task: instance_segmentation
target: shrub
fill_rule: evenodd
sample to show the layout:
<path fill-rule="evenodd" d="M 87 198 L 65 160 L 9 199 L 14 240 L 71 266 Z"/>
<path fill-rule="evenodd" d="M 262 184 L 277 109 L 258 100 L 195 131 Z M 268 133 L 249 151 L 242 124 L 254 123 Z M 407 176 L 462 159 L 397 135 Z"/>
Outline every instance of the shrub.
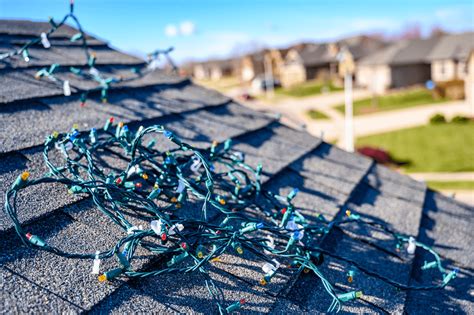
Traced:
<path fill-rule="evenodd" d="M 435 124 L 446 123 L 446 119 L 444 115 L 442 114 L 434 114 L 430 119 L 430 124 Z"/>
<path fill-rule="evenodd" d="M 470 121 L 470 118 L 465 116 L 458 115 L 454 117 L 453 117 L 451 121 L 453 123 L 466 123 Z"/>
<path fill-rule="evenodd" d="M 464 81 L 457 79 L 453 80 L 444 82 L 437 82 L 435 87 L 433 91 L 434 98 L 445 98 L 453 100 L 457 100 L 465 98 L 464 91 Z"/>
<path fill-rule="evenodd" d="M 362 147 L 357 149 L 357 152 L 373 159 L 377 162 L 381 164 L 395 164 L 393 160 L 388 152 L 382 149 L 374 147 L 370 147 L 368 146 L 366 147 Z"/>

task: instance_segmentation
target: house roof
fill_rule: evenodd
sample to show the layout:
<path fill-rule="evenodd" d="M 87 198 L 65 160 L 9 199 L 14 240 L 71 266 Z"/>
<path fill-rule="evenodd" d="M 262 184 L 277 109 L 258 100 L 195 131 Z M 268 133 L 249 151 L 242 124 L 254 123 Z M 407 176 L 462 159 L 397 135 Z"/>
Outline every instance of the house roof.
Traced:
<path fill-rule="evenodd" d="M 467 33 L 456 34 L 444 35 L 435 46 L 432 51 L 428 54 L 427 59 L 430 60 L 451 59 L 463 61 L 466 61 L 469 56 L 470 51 L 474 49 L 474 32 L 465 32 Z"/>
<path fill-rule="evenodd" d="M 45 136 L 54 130 L 66 131 L 75 123 L 83 130 L 102 127 L 105 120 L 113 115 L 133 128 L 161 123 L 194 146 L 209 147 L 212 140 L 222 141 L 233 137 L 236 149 L 245 153 L 248 164 L 255 165 L 260 161 L 264 166 L 263 187 L 285 195 L 295 187 L 301 189 L 294 203 L 312 223 L 321 212 L 329 219 L 341 218 L 347 206 L 364 217 L 386 222 L 397 231 L 417 236 L 418 240 L 436 248 L 448 262 L 450 268 L 459 267 L 461 271 L 449 289 L 433 292 L 399 291 L 381 279 L 367 274 L 358 275 L 353 284 L 345 281 L 345 273 L 351 261 L 363 264 L 384 275 L 405 284 L 416 284 L 428 276 L 419 269 L 425 258 L 418 250 L 414 256 L 395 251 L 396 244 L 372 228 L 332 229 L 320 245 L 337 258 L 326 257 L 321 269 L 338 288 L 363 288 L 364 294 L 362 298 L 344 305 L 343 312 L 399 313 L 442 312 L 472 313 L 473 271 L 473 208 L 431 190 L 422 183 L 388 169 L 363 156 L 346 152 L 306 133 L 283 125 L 274 117 L 248 109 L 221 94 L 195 85 L 188 79 L 157 70 L 135 80 L 122 82 L 112 86 L 107 103 L 101 104 L 99 95 L 92 93 L 85 107 L 79 106 L 79 92 L 90 89 L 91 85 L 76 79 L 66 72 L 58 71 L 58 76 L 70 79 L 73 95 L 64 98 L 62 90 L 48 80 L 34 80 L 34 73 L 47 64 L 57 60 L 80 68 L 85 64 L 73 43 L 68 45 L 68 33 L 56 38 L 64 43 L 46 50 L 40 46 L 30 51 L 32 62 L 28 64 L 18 57 L 0 67 L 0 192 L 2 196 L 21 171 L 30 170 L 34 179 L 47 169 L 42 161 L 42 145 Z M 170 274 L 154 277 L 100 283 L 90 273 L 91 261 L 63 258 L 44 251 L 34 251 L 21 243 L 5 213 L 0 210 L 0 311 L 10 313 L 89 312 L 189 312 L 208 313 L 217 311 L 203 284 L 200 274 Z M 111 233 L 103 218 L 88 199 L 81 195 L 69 195 L 59 185 L 35 185 L 20 193 L 18 216 L 22 223 L 49 243 L 60 246 L 69 252 L 103 250 L 116 244 L 118 231 Z M 221 262 L 210 268 L 210 275 L 221 287 L 229 304 L 242 298 L 248 300 L 241 312 L 308 313 L 324 310 L 330 303 L 321 282 L 311 275 L 292 273 L 283 269 L 267 287 L 259 287 L 260 267 L 249 252 L 243 256 L 226 255 Z M 98 49 L 98 71 L 130 77 L 135 75 L 128 69 L 144 65 L 143 61 L 100 45 Z M 1 42 L 11 47 L 19 37 L 36 31 L 36 24 L 29 22 L 16 23 L 13 29 L 8 22 L 0 21 Z M 124 164 L 112 154 L 103 161 L 113 166 Z M 154 264 L 154 260 L 144 255 L 140 263 L 145 268 Z M 112 267 L 114 262 L 104 261 L 105 268 Z"/>
<path fill-rule="evenodd" d="M 469 54 L 470 50 L 474 48 L 474 33 L 455 34 L 439 36 L 426 39 L 405 40 L 396 42 L 389 46 L 361 59 L 359 62 L 360 65 L 380 65 L 384 64 L 391 65 L 401 65 L 421 63 L 429 63 L 433 60 L 440 59 L 447 59 L 466 60 Z"/>
<path fill-rule="evenodd" d="M 304 65 L 309 66 L 316 66 L 334 62 L 338 62 L 338 49 L 344 47 L 350 51 L 354 59 L 357 60 L 373 52 L 378 50 L 386 44 L 377 38 L 373 38 L 368 36 L 353 36 L 336 41 L 333 43 L 319 43 L 307 44 L 299 50 L 300 57 Z M 333 45 L 337 49 L 333 52 L 331 52 L 330 45 Z"/>

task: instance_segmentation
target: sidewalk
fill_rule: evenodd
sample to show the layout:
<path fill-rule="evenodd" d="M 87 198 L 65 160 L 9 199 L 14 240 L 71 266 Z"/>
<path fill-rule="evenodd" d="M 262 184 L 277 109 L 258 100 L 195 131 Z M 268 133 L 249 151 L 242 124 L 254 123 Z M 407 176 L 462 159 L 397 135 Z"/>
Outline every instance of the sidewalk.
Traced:
<path fill-rule="evenodd" d="M 279 113 L 288 121 L 294 125 L 305 125 L 308 132 L 316 136 L 324 135 L 325 140 L 330 141 L 338 140 L 339 145 L 344 144 L 344 115 L 333 107 L 344 102 L 344 91 L 332 93 L 301 98 L 291 98 L 280 100 L 274 103 L 270 101 L 265 102 L 258 100 L 248 102 L 244 102 L 245 105 L 254 109 Z M 472 107 L 465 101 L 454 101 L 451 102 L 422 105 L 414 107 L 397 110 L 380 112 L 376 113 L 357 116 L 354 117 L 354 133 L 356 137 L 386 132 L 423 125 L 429 122 L 430 117 L 437 113 L 441 113 L 449 119 L 456 115 L 472 115 Z M 329 119 L 313 120 L 306 115 L 306 112 L 312 109 L 317 110 L 329 117 Z M 370 91 L 357 89 L 359 90 L 354 90 L 353 97 L 354 100 L 365 98 L 370 96 Z"/>
<path fill-rule="evenodd" d="M 449 173 L 412 173 L 406 174 L 413 178 L 417 180 L 430 181 L 474 181 L 474 172 L 453 172 Z"/>

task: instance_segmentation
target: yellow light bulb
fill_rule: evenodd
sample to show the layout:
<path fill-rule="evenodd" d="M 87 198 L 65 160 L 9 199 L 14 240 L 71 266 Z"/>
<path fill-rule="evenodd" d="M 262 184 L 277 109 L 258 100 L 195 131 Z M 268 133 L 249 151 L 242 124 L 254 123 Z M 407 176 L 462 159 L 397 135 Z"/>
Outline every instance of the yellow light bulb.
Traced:
<path fill-rule="evenodd" d="M 24 171 L 21 175 L 21 179 L 24 181 L 25 181 L 29 178 L 30 174 L 28 171 Z"/>
<path fill-rule="evenodd" d="M 159 185 L 158 184 L 154 184 L 154 189 L 158 189 L 159 187 Z"/>
<path fill-rule="evenodd" d="M 227 202 L 223 199 L 220 199 L 219 202 L 221 205 L 225 205 L 226 203 Z"/>
<path fill-rule="evenodd" d="M 214 262 L 219 262 L 222 260 L 218 257 L 214 257 L 216 258 L 213 258 L 209 261 Z"/>
<path fill-rule="evenodd" d="M 353 277 L 352 276 L 348 276 L 347 280 L 348 280 L 349 283 L 352 283 L 353 279 Z"/>
<path fill-rule="evenodd" d="M 79 129 L 79 127 L 77 123 L 73 124 L 73 129 Z"/>
<path fill-rule="evenodd" d="M 148 180 L 149 177 L 148 176 L 146 173 L 143 173 L 142 177 L 144 180 Z"/>
<path fill-rule="evenodd" d="M 264 286 L 267 284 L 267 281 L 263 278 L 260 279 L 260 283 L 263 287 Z"/>
<path fill-rule="evenodd" d="M 239 255 L 242 255 L 243 253 L 243 249 L 241 247 L 237 247 L 236 250 Z"/>
<path fill-rule="evenodd" d="M 101 274 L 103 275 L 98 276 L 98 281 L 100 282 L 104 282 L 108 279 L 107 278 L 105 274 Z"/>
<path fill-rule="evenodd" d="M 53 131 L 52 135 L 54 137 L 52 138 L 57 138 L 59 134 L 57 131 Z"/>
<path fill-rule="evenodd" d="M 348 216 L 348 217 L 351 215 L 351 211 L 350 210 L 346 210 L 345 214 L 346 212 L 346 216 Z"/>
<path fill-rule="evenodd" d="M 202 252 L 198 252 L 197 255 L 198 258 L 201 259 L 203 258 L 203 253 Z"/>
<path fill-rule="evenodd" d="M 173 203 L 177 202 L 177 198 L 176 197 L 172 197 L 170 201 Z"/>

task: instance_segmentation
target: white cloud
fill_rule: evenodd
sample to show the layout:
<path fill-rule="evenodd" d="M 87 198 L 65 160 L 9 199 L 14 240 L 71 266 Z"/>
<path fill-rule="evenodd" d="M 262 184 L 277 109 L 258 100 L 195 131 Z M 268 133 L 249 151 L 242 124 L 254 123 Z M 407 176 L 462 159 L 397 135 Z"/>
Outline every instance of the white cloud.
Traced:
<path fill-rule="evenodd" d="M 195 25 L 193 22 L 189 21 L 185 21 L 180 24 L 180 33 L 185 36 L 189 36 L 194 34 L 196 29 Z"/>
<path fill-rule="evenodd" d="M 169 37 L 173 37 L 177 35 L 178 35 L 178 29 L 175 25 L 171 24 L 168 24 L 165 28 L 165 35 Z"/>

